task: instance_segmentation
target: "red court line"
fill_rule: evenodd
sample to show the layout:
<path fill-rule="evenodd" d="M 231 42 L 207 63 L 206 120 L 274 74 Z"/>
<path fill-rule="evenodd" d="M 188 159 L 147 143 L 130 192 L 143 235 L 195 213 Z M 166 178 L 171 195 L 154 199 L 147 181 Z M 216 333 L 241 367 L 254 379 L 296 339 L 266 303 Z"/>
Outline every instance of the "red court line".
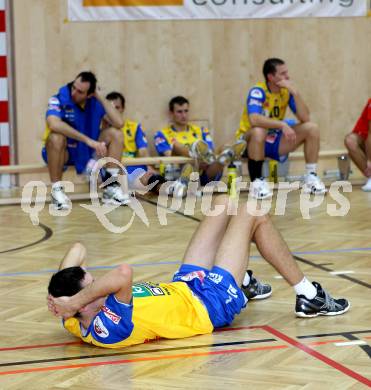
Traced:
<path fill-rule="evenodd" d="M 46 348 L 59 346 L 76 345 L 83 345 L 87 344 L 82 341 L 77 341 L 73 342 L 54 343 L 50 344 L 42 344 L 36 345 L 20 346 L 12 347 L 0 348 L 0 352 L 2 351 L 21 350 L 41 348 Z M 215 330 L 215 332 L 230 331 L 236 331 L 240 330 L 253 329 L 260 328 L 260 326 L 256 327 L 256 326 L 251 327 L 247 326 L 247 327 L 225 328 L 223 328 Z M 152 340 L 155 341 L 157 340 Z"/>
<path fill-rule="evenodd" d="M 310 355 L 341 372 L 366 385 L 371 387 L 371 380 L 370 380 L 363 376 L 337 362 L 318 352 L 312 349 L 306 345 L 299 342 L 286 335 L 275 329 L 267 325 L 261 327 L 269 333 L 273 335 Z"/>
<path fill-rule="evenodd" d="M 77 345 L 81 345 L 85 344 L 84 342 L 80 341 L 76 341 L 74 342 L 66 342 L 62 343 L 44 344 L 36 345 L 22 346 L 12 347 L 0 348 L 0 352 L 3 351 L 23 350 L 30 349 L 43 348 L 60 346 Z"/>
<path fill-rule="evenodd" d="M 0 372 L 0 376 L 3 375 L 19 374 L 37 372 L 53 371 L 67 369 L 72 369 L 88 367 L 111 365 L 134 363 L 138 362 L 149 361 L 154 361 L 171 359 L 188 358 L 200 356 L 220 355 L 227 354 L 250 352 L 256 351 L 269 350 L 284 349 L 289 347 L 286 345 L 279 345 L 277 346 L 266 346 L 251 348 L 246 348 L 229 350 L 225 350 L 205 352 L 200 352 L 183 354 L 169 355 L 145 357 L 110 361 L 97 362 L 76 364 L 70 365 L 51 366 L 47 367 L 39 367 L 27 369 L 15 370 Z"/>
<path fill-rule="evenodd" d="M 344 339 L 335 339 L 333 340 L 322 341 L 314 342 L 309 342 L 308 345 L 314 346 L 318 346 L 328 344 L 339 342 L 344 342 Z"/>

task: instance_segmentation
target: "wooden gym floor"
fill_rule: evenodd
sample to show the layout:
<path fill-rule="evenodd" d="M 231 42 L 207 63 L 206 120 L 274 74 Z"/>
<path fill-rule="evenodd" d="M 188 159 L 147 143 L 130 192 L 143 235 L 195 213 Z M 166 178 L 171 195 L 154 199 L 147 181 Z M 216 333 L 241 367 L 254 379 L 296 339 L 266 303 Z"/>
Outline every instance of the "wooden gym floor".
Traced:
<path fill-rule="evenodd" d="M 104 228 L 92 212 L 79 205 L 89 201 L 75 201 L 70 215 L 66 217 L 51 216 L 46 206 L 39 216 L 41 225 L 33 225 L 19 205 L 1 206 L 0 223 L 0 324 L 0 389 L 223 389 L 227 388 L 238 389 L 360 389 L 371 386 L 371 309 L 370 305 L 371 277 L 371 193 L 363 193 L 358 186 L 345 196 L 350 202 L 350 212 L 344 217 L 329 216 L 327 210 L 329 204 L 337 204 L 329 194 L 322 204 L 310 211 L 311 219 L 302 219 L 298 192 L 289 193 L 285 215 L 272 217 L 309 279 L 318 281 L 335 296 L 343 296 L 351 300 L 352 308 L 343 316 L 297 319 L 294 314 L 295 293 L 258 254 L 253 247 L 250 266 L 258 277 L 272 285 L 274 294 L 267 300 L 251 302 L 243 313 L 236 318 L 232 327 L 207 335 L 178 340 L 163 340 L 120 350 L 107 350 L 82 344 L 62 328 L 58 320 L 48 313 L 45 302 L 47 283 L 70 243 L 79 240 L 88 247 L 88 263 L 97 275 L 123 262 L 132 264 L 135 274 L 135 280 L 168 281 L 177 268 L 188 241 L 202 216 L 199 203 L 194 216 L 184 216 L 181 211 L 167 214 L 168 226 L 160 226 L 155 198 L 141 201 L 149 223 L 149 228 L 136 216 L 129 230 L 121 234 L 111 233 Z M 112 223 L 122 227 L 129 222 L 133 210 L 121 207 L 109 216 Z M 247 200 L 244 194 L 240 201 Z"/>

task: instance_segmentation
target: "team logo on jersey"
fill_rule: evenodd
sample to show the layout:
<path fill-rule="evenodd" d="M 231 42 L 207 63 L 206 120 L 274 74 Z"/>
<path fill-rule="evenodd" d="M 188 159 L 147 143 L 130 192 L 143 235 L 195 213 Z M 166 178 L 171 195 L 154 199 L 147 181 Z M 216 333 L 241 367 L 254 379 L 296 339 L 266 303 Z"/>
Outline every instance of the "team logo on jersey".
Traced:
<path fill-rule="evenodd" d="M 106 338 L 109 336 L 109 332 L 99 317 L 97 316 L 94 320 L 93 324 L 94 330 L 97 335 L 102 338 Z"/>
<path fill-rule="evenodd" d="M 261 90 L 256 88 L 255 88 L 251 90 L 250 95 L 251 97 L 261 99 L 263 96 L 263 94 Z"/>
<path fill-rule="evenodd" d="M 218 284 L 223 280 L 223 276 L 219 274 L 210 272 L 208 275 L 208 277 L 210 280 L 216 284 Z"/>
<path fill-rule="evenodd" d="M 166 142 L 165 139 L 159 136 L 157 137 L 155 137 L 155 144 L 156 146 L 162 144 L 162 143 Z"/>
<path fill-rule="evenodd" d="M 59 99 L 55 97 L 51 97 L 48 102 L 48 110 L 50 110 L 61 111 L 60 104 L 60 103 Z"/>
<path fill-rule="evenodd" d="M 154 296 L 158 296 L 165 295 L 165 294 L 161 288 L 159 287 L 150 287 L 150 289 L 152 293 Z"/>
<path fill-rule="evenodd" d="M 262 102 L 258 100 L 254 99 L 249 99 L 249 100 L 248 104 L 251 105 L 255 105 L 260 107 L 262 106 Z"/>
<path fill-rule="evenodd" d="M 60 103 L 59 99 L 55 97 L 51 97 L 48 102 L 48 104 L 55 105 L 60 105 Z"/>
<path fill-rule="evenodd" d="M 137 298 L 166 295 L 162 288 L 157 285 L 153 283 L 148 283 L 144 282 L 142 283 L 137 283 L 132 286 L 132 292 L 134 297 Z"/>
<path fill-rule="evenodd" d="M 115 313 L 105 306 L 104 307 L 103 305 L 102 310 L 105 316 L 111 320 L 111 321 L 117 325 L 120 322 L 121 318 L 120 316 Z"/>

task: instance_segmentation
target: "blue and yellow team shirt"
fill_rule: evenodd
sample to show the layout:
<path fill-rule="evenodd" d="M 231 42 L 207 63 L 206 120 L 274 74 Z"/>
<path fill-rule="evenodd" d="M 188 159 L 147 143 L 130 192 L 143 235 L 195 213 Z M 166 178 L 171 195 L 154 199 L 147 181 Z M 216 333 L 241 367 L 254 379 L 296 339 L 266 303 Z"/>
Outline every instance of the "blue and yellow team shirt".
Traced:
<path fill-rule="evenodd" d="M 103 307 L 93 320 L 87 330 L 83 329 L 76 318 L 69 318 L 64 323 L 64 327 L 71 333 L 88 343 L 107 348 L 119 348 L 142 343 L 161 338 L 175 339 L 189 337 L 194 335 L 211 333 L 213 329 L 207 310 L 199 299 L 195 297 L 185 282 L 173 282 L 167 284 L 137 283 L 132 286 L 133 298 L 131 304 L 125 304 L 117 300 L 113 294 L 109 295 Z"/>
<path fill-rule="evenodd" d="M 46 118 L 51 115 L 58 117 L 76 130 L 88 136 L 93 139 L 97 140 L 100 133 L 100 125 L 101 121 L 106 114 L 103 105 L 94 97 L 88 98 L 84 106 L 80 106 L 73 102 L 71 95 L 71 84 L 64 85 L 66 86 L 61 87 L 58 93 L 50 98 L 48 102 L 48 107 L 44 118 Z M 45 143 L 51 131 L 46 124 L 46 127 L 43 137 L 43 142 Z M 77 143 L 79 141 L 67 139 L 73 143 Z"/>
<path fill-rule="evenodd" d="M 294 115 L 296 112 L 296 107 L 294 98 L 286 88 L 281 88 L 280 92 L 276 93 L 272 93 L 268 88 L 265 82 L 260 82 L 250 89 L 240 122 L 240 126 L 236 133 L 236 139 L 241 139 L 251 127 L 249 119 L 249 115 L 254 114 L 259 114 L 273 119 L 280 120 L 284 119 L 287 107 L 289 106 Z"/>
<path fill-rule="evenodd" d="M 185 131 L 176 131 L 173 126 L 166 127 L 156 133 L 154 137 L 156 149 L 159 155 L 163 155 L 167 151 L 171 151 L 173 142 L 176 141 L 186 146 L 190 147 L 195 141 L 200 140 L 204 140 L 208 144 L 210 149 L 213 150 L 214 146 L 213 141 L 208 129 L 203 127 L 198 126 L 193 124 L 188 124 Z"/>
<path fill-rule="evenodd" d="M 130 120 L 126 120 L 123 127 L 122 126 L 122 130 L 124 137 L 124 145 L 122 155 L 122 157 L 137 157 L 138 151 L 139 149 L 148 147 L 148 144 L 145 133 L 142 127 L 139 123 Z"/>

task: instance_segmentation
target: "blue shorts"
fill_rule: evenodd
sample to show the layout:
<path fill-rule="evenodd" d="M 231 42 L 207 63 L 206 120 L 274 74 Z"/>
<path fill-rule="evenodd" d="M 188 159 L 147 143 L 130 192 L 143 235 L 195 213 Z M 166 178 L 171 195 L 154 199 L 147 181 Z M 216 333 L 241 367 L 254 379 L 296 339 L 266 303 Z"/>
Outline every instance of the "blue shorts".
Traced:
<path fill-rule="evenodd" d="M 265 142 L 265 156 L 282 163 L 286 161 L 288 158 L 288 154 L 279 156 L 279 147 L 282 136 L 282 130 L 270 129 L 269 128 Z"/>
<path fill-rule="evenodd" d="M 178 271 L 174 274 L 173 282 L 185 282 L 191 290 L 205 305 L 214 328 L 222 327 L 231 324 L 236 314 L 239 314 L 242 309 L 246 306 L 247 299 L 231 274 L 227 271 L 220 267 L 215 266 L 210 270 L 195 265 L 183 264 Z"/>
<path fill-rule="evenodd" d="M 141 169 L 145 171 L 149 170 L 148 169 L 147 166 L 143 165 L 138 165 L 136 166 L 127 166 L 125 167 L 128 174 L 134 173 L 133 172 L 137 169 Z"/>
<path fill-rule="evenodd" d="M 212 181 L 220 181 L 222 177 L 222 173 L 216 175 L 216 176 L 212 178 L 208 177 L 208 176 L 204 170 L 200 175 L 200 182 L 201 186 L 205 186 L 207 184 Z"/>
<path fill-rule="evenodd" d="M 64 165 L 64 171 L 66 170 L 68 166 L 72 166 L 75 165 L 76 158 L 77 154 L 77 145 L 67 145 L 66 150 L 68 153 L 68 159 L 66 163 Z M 43 147 L 42 150 L 42 157 L 43 159 L 46 164 L 48 163 L 48 159 L 46 147 Z"/>
<path fill-rule="evenodd" d="M 279 147 L 282 136 L 282 131 L 275 129 L 268 129 L 267 135 L 265 143 L 265 156 L 280 162 L 286 162 L 288 155 L 279 156 Z M 284 120 L 290 127 L 292 127 L 299 123 L 294 119 L 289 118 Z"/>

